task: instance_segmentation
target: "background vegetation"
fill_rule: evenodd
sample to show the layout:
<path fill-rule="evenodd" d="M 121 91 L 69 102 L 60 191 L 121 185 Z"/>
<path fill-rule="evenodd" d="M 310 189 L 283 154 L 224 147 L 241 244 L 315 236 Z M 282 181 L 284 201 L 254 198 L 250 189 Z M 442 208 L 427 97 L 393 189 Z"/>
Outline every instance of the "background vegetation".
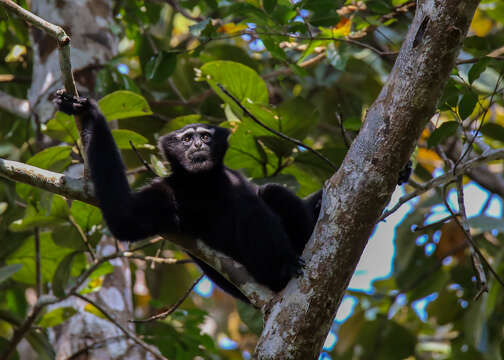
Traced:
<path fill-rule="evenodd" d="M 415 2 L 398 0 L 338 1 L 307 0 L 187 1 L 121 1 L 115 3 L 115 26 L 111 30 L 120 40 L 116 56 L 106 64 L 96 66 L 91 93 L 111 124 L 135 188 L 143 185 L 153 176 L 140 162 L 130 140 L 159 176 L 169 173 L 156 148 L 157 137 L 191 122 L 208 122 L 233 129 L 225 164 L 259 183 L 281 182 L 303 197 L 319 189 L 334 170 L 317 156 L 277 137 L 253 122 L 216 84 L 220 83 L 263 123 L 320 151 L 338 167 L 360 127 L 366 111 L 385 83 L 415 10 Z M 504 3 L 499 0 L 483 0 L 477 10 L 470 31 L 436 113 L 422 135 L 413 159 L 414 174 L 403 191 L 419 195 L 394 235 L 395 253 L 393 273 L 387 278 L 374 282 L 372 292 L 347 291 L 357 302 L 351 316 L 342 323 L 335 322 L 330 336 L 337 336 L 337 342 L 327 341 L 322 359 L 502 359 L 504 290 L 493 276 L 475 273 L 465 235 L 452 215 L 460 210 L 455 202 L 444 202 L 457 191 L 443 182 L 421 189 L 434 177 L 450 173 L 461 161 L 501 147 L 504 142 L 503 60 L 504 50 Z M 93 255 L 102 236 L 109 234 L 97 207 L 0 178 L 0 349 L 8 349 L 14 330 L 25 321 L 38 296 L 47 292 L 60 297 L 93 263 Z M 208 299 L 193 293 L 164 321 L 136 324 L 136 332 L 170 359 L 212 358 L 235 359 L 250 356 L 262 328 L 259 314 L 217 290 Z M 72 118 L 58 112 L 48 121 L 14 112 L 0 102 L 0 157 L 57 172 L 78 173 L 82 170 L 78 148 L 79 134 Z M 164 264 L 161 259 L 186 259 L 186 255 L 169 242 L 157 242 L 130 259 L 135 317 L 142 318 L 178 301 L 201 273 L 193 264 Z M 502 156 L 475 173 L 468 172 L 463 184 L 478 185 L 487 200 L 479 213 L 469 218 L 472 238 L 497 273 L 503 274 L 504 224 L 502 219 L 503 169 Z M 0 92 L 25 100 L 30 87 L 33 55 L 28 26 L 18 17 L 0 9 Z M 73 307 L 59 304 L 44 310 L 24 336 L 42 359 L 55 357 L 49 333 L 78 313 Z M 106 260 L 90 274 L 81 294 L 99 291 L 106 276 L 114 269 Z M 498 217 L 486 211 L 493 200 L 502 208 Z M 85 310 L 103 318 L 104 314 L 89 303 Z M 420 300 L 427 304 L 423 313 L 414 306 Z M 477 176 L 487 171 L 486 182 Z M 466 196 L 466 204 L 476 200 Z"/>

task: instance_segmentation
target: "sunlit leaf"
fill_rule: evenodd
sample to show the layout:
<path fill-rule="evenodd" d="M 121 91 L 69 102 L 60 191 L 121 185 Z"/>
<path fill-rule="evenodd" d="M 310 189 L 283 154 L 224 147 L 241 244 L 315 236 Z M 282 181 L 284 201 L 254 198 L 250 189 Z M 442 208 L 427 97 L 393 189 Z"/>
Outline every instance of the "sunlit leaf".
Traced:
<path fill-rule="evenodd" d="M 107 120 L 114 120 L 133 117 L 137 117 L 151 115 L 152 112 L 145 98 L 137 94 L 130 91 L 121 90 L 112 93 L 102 98 L 99 102 L 99 106 Z"/>
<path fill-rule="evenodd" d="M 54 309 L 47 313 L 43 315 L 37 323 L 37 325 L 46 328 L 53 327 L 61 324 L 69 319 L 78 312 L 77 310 L 72 307 L 60 307 L 55 309 Z"/>

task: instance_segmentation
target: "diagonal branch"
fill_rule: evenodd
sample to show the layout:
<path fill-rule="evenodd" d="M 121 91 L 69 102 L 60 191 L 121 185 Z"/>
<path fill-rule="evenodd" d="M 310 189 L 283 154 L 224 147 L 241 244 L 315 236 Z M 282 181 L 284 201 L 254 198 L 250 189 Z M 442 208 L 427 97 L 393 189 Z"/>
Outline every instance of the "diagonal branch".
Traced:
<path fill-rule="evenodd" d="M 178 245 L 188 252 L 192 255 L 204 261 L 217 270 L 243 292 L 256 307 L 261 308 L 271 300 L 273 296 L 273 292 L 264 286 L 259 284 L 251 277 L 243 266 L 229 257 L 213 249 L 200 240 L 177 234 L 161 234 L 168 240 Z M 45 170 L 18 162 L 8 160 L 0 159 L 0 176 L 15 181 L 21 182 L 65 197 L 69 199 L 76 199 L 96 206 L 98 203 L 95 197 L 92 184 L 81 179 L 72 178 L 65 175 Z"/>
<path fill-rule="evenodd" d="M 497 149 L 485 153 L 458 166 L 455 170 L 455 172 L 449 172 L 435 178 L 423 184 L 418 185 L 418 188 L 410 193 L 403 195 L 393 207 L 383 212 L 378 221 L 382 221 L 400 208 L 404 204 L 410 200 L 424 193 L 433 188 L 442 186 L 455 180 L 459 176 L 468 173 L 473 173 L 472 169 L 478 168 L 485 163 L 493 160 L 504 159 L 504 149 Z"/>

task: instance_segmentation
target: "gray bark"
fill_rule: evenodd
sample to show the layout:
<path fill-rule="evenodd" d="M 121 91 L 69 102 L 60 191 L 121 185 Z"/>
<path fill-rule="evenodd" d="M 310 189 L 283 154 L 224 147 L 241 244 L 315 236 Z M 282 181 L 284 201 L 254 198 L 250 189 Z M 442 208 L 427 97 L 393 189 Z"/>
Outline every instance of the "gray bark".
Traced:
<path fill-rule="evenodd" d="M 427 0 L 418 2 L 416 14 L 388 80 L 374 103 L 368 110 L 364 124 L 337 173 L 326 183 L 323 207 L 318 223 L 302 257 L 308 261 L 303 277 L 290 281 L 284 293 L 284 297 L 272 305 L 254 356 L 260 359 L 313 359 L 317 358 L 347 286 L 377 220 L 388 202 L 397 182 L 397 175 L 410 156 L 423 129 L 434 112 L 444 87 L 466 34 L 478 2 L 477 0 Z"/>

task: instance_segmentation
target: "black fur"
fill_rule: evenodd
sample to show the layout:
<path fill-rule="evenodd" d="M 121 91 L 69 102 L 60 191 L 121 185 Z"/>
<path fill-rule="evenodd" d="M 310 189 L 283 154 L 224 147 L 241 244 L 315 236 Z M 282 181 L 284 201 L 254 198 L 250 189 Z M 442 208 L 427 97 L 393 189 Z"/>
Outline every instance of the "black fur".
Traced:
<path fill-rule="evenodd" d="M 305 201 L 281 186 L 270 184 L 259 187 L 251 183 L 238 173 L 223 165 L 223 158 L 228 146 L 227 139 L 230 130 L 205 124 L 193 124 L 160 137 L 159 148 L 171 165 L 172 173 L 168 178 L 155 178 L 151 184 L 136 192 L 131 191 L 125 173 L 125 168 L 104 117 L 93 101 L 81 98 L 76 99 L 58 91 L 56 102 L 60 110 L 68 114 L 78 114 L 83 122 L 85 151 L 88 157 L 90 172 L 100 207 L 110 230 L 118 239 L 133 241 L 161 233 L 179 232 L 197 237 L 213 248 L 223 252 L 242 264 L 255 279 L 275 291 L 280 291 L 292 277 L 300 274 L 303 262 L 300 256 L 316 222 L 320 208 L 321 190 Z M 206 274 L 227 292 L 244 301 L 248 301 L 241 292 L 210 266 L 198 259 L 194 259 Z"/>

